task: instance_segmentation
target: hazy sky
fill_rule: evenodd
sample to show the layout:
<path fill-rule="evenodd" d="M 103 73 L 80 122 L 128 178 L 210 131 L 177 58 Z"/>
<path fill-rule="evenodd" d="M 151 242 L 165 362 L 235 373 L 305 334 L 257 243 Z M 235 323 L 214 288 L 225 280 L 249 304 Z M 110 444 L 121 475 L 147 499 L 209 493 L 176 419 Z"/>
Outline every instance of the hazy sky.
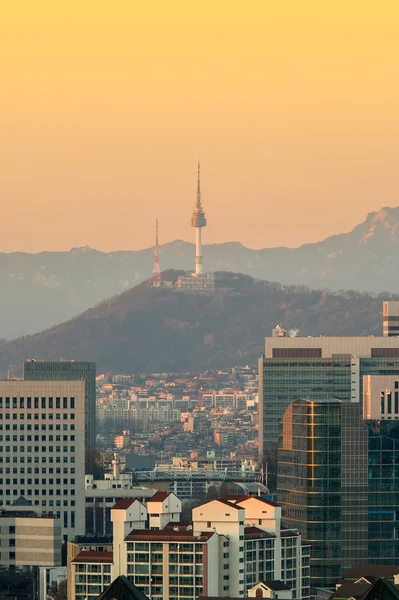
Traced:
<path fill-rule="evenodd" d="M 399 0 L 151 0 L 16 0 L 2 3 L 0 18 L 0 174 L 1 234 L 0 251 L 59 249 L 85 244 L 101 249 L 133 249 L 153 245 L 154 218 L 160 217 L 161 241 L 194 238 L 189 223 L 195 200 L 197 158 L 201 158 L 203 201 L 209 224 L 202 236 L 205 242 L 237 240 L 250 247 L 298 244 L 350 229 L 370 212 L 386 205 L 399 206 Z"/>

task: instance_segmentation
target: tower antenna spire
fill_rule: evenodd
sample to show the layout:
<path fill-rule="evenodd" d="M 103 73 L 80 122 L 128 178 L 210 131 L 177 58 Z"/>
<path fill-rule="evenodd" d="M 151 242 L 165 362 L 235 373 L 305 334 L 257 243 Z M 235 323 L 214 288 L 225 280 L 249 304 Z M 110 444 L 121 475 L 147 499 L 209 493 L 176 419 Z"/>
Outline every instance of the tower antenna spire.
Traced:
<path fill-rule="evenodd" d="M 158 219 L 156 219 L 156 236 L 154 254 L 154 263 L 152 275 L 152 279 L 154 283 L 156 283 L 160 284 L 161 280 L 161 274 L 159 258 L 159 234 Z"/>
<path fill-rule="evenodd" d="M 196 230 L 196 249 L 195 264 L 196 268 L 195 271 L 194 276 L 200 276 L 202 273 L 202 266 L 201 243 L 201 228 L 206 226 L 206 220 L 204 212 L 202 206 L 201 201 L 200 178 L 200 161 L 198 161 L 197 174 L 197 194 L 195 210 L 194 210 L 191 222 L 191 224 Z"/>

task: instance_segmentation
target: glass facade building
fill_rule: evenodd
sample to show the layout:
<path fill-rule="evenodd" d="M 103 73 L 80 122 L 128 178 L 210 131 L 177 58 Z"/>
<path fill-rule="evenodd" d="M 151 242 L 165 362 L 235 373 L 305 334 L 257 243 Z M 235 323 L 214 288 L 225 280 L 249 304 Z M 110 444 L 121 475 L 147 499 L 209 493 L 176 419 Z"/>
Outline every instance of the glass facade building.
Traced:
<path fill-rule="evenodd" d="M 292 403 L 285 411 L 280 428 L 278 463 L 278 500 L 282 505 L 284 525 L 299 528 L 303 537 L 311 543 L 311 578 L 313 587 L 333 586 L 352 565 L 362 563 L 399 564 L 399 438 L 399 421 L 362 421 L 359 403 L 343 402 L 339 400 L 299 400 Z"/>
<path fill-rule="evenodd" d="M 389 337 L 335 337 L 305 338 L 281 336 L 265 338 L 265 355 L 259 359 L 259 451 L 261 460 L 268 463 L 269 487 L 274 488 L 276 484 L 276 455 L 280 422 L 287 407 L 298 398 L 306 398 L 310 400 L 337 399 L 347 402 L 362 404 L 363 376 L 367 374 L 399 374 L 399 338 Z"/>
<path fill-rule="evenodd" d="M 33 381 L 44 380 L 50 381 L 81 380 L 85 380 L 85 447 L 94 449 L 96 446 L 96 363 L 84 361 L 43 361 L 29 360 L 24 363 L 24 379 Z"/>

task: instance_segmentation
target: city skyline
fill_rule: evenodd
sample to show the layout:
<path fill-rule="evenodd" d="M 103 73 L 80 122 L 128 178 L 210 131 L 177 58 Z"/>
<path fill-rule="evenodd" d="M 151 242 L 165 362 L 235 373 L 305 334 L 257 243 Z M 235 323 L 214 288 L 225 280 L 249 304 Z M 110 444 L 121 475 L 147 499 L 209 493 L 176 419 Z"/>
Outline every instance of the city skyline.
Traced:
<path fill-rule="evenodd" d="M 399 87 L 395 77 L 398 42 L 399 5 L 389 0 L 376 5 L 357 2 L 322 4 L 313 0 L 242 4 L 222 2 L 191 5 L 178 1 L 137 5 L 121 0 L 116 11 L 106 2 L 52 3 L 42 0 L 37 3 L 9 4 L 3 9 L 0 42 L 4 93 L 1 98 L 0 193 L 4 203 L 2 251 L 57 250 L 86 245 L 103 250 L 144 248 L 152 245 L 154 220 L 159 217 L 163 240 L 192 239 L 189 220 L 195 195 L 195 172 L 198 156 L 202 164 L 203 203 L 209 219 L 205 242 L 239 241 L 250 248 L 297 245 L 350 229 L 370 211 L 397 204 L 398 103 Z"/>

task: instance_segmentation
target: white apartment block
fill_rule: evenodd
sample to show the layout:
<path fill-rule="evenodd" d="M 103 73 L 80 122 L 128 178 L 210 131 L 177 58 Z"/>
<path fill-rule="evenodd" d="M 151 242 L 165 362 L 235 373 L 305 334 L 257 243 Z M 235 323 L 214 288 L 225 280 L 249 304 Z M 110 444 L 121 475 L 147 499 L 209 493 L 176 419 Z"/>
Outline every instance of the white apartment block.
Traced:
<path fill-rule="evenodd" d="M 245 410 L 250 397 L 248 394 L 235 391 L 227 391 L 224 390 L 220 391 L 213 391 L 201 394 L 201 400 L 202 404 L 207 407 L 225 407 L 232 408 L 236 410 Z"/>
<path fill-rule="evenodd" d="M 121 500 L 112 509 L 113 533 L 113 554 L 105 553 L 80 552 L 70 561 L 69 569 L 71 583 L 69 600 L 91 600 L 102 591 L 98 587 L 109 572 L 113 581 L 118 575 L 125 575 L 145 594 L 152 600 L 194 600 L 200 596 L 221 597 L 245 597 L 258 582 L 268 582 L 269 589 L 278 580 L 285 590 L 291 588 L 287 598 L 307 600 L 310 596 L 309 561 L 309 546 L 303 543 L 297 530 L 288 530 L 281 526 L 281 507 L 257 497 L 243 496 L 231 496 L 223 500 L 212 500 L 193 509 L 191 523 L 179 523 L 181 501 L 171 492 L 158 492 L 145 506 L 137 500 Z M 91 573 L 97 574 L 94 582 Z"/>
<path fill-rule="evenodd" d="M 0 506 L 8 507 L 20 497 L 25 498 L 34 508 L 60 519 L 61 530 L 64 539 L 85 533 L 85 499 L 83 494 L 85 469 L 85 381 L 43 381 L 9 380 L 0 382 Z"/>
<path fill-rule="evenodd" d="M 55 566 L 61 564 L 61 529 L 59 519 L 41 515 L 39 511 L 37 512 L 28 506 L 13 506 L 6 510 L 0 510 L 0 567 L 10 567 Z"/>

